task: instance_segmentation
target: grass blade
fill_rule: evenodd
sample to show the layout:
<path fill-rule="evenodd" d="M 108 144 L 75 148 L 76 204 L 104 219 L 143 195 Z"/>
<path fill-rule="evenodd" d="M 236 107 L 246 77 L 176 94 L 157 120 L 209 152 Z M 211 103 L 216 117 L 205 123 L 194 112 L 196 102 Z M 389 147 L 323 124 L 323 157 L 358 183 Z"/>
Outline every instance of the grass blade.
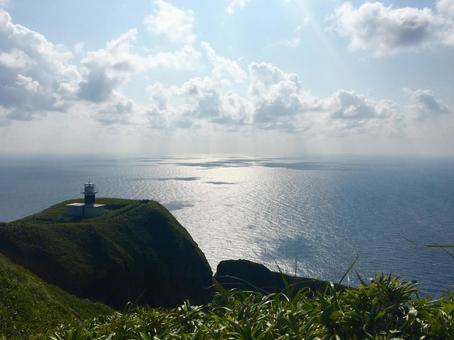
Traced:
<path fill-rule="evenodd" d="M 357 254 L 355 260 L 351 263 L 347 270 L 342 277 L 338 283 L 338 285 L 342 285 L 341 284 L 345 278 L 350 272 L 356 264 L 359 258 L 359 254 L 358 256 Z"/>

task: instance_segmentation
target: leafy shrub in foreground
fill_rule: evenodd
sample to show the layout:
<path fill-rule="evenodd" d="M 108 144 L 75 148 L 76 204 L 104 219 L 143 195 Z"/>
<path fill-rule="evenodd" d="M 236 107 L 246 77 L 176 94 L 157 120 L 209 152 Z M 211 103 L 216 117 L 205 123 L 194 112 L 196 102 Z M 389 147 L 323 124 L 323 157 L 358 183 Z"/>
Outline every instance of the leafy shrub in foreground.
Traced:
<path fill-rule="evenodd" d="M 291 297 L 281 294 L 264 295 L 254 292 L 220 290 L 211 303 L 206 306 L 192 306 L 187 303 L 173 310 L 134 308 L 128 311 L 93 320 L 85 324 L 77 326 L 62 326 L 52 335 L 52 340 L 75 339 L 242 339 L 311 339 L 315 338 L 328 339 L 350 338 L 357 339 L 371 338 L 380 339 L 454 339 L 454 296 L 449 294 L 435 301 L 418 298 L 415 284 L 404 282 L 386 275 L 381 275 L 372 280 L 370 284 L 363 284 L 358 288 L 339 292 L 328 286 L 324 291 L 312 296 L 309 291 L 301 290 Z"/>

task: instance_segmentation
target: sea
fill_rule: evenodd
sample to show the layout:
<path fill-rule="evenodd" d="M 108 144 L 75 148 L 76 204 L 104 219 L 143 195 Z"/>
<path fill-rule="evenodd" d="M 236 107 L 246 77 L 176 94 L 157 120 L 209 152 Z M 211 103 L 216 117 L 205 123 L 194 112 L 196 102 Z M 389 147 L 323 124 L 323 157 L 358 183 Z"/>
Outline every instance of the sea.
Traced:
<path fill-rule="evenodd" d="M 89 180 L 97 185 L 100 197 L 114 197 L 155 200 L 167 207 L 190 233 L 204 253 L 214 272 L 219 261 L 230 259 L 246 259 L 262 263 L 274 270 L 337 282 L 348 272 L 342 283 L 355 286 L 360 279 L 369 280 L 377 273 L 390 273 L 408 281 L 417 281 L 422 295 L 435 297 L 448 290 L 454 290 L 454 249 L 427 246 L 454 244 L 454 158 L 370 157 L 300 157 L 294 158 L 215 155 L 179 155 L 162 157 L 135 156 L 121 157 L 100 157 L 0 156 L 0 221 L 12 221 L 40 211 L 63 200 L 81 197 L 82 185 Z"/>

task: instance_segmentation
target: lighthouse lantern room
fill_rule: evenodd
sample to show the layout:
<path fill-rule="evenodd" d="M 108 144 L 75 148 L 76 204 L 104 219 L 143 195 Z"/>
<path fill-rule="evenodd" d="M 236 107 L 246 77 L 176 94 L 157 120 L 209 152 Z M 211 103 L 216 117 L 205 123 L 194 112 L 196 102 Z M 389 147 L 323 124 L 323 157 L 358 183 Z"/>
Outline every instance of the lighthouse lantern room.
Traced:
<path fill-rule="evenodd" d="M 85 204 L 95 204 L 95 196 L 97 192 L 94 184 L 89 182 L 90 183 L 85 184 L 84 187 L 84 191 L 81 193 L 84 194 L 85 202 Z"/>

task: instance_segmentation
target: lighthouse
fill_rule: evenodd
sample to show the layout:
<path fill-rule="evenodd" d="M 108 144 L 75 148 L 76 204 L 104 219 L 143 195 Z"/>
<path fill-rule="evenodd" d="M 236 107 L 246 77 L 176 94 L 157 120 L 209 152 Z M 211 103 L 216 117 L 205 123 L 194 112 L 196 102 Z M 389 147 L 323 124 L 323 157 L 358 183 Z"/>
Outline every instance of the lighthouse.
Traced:
<path fill-rule="evenodd" d="M 72 203 L 66 205 L 68 214 L 73 218 L 85 218 L 96 217 L 104 213 L 105 204 L 96 204 L 96 196 L 97 192 L 96 187 L 94 183 L 89 182 L 84 185 L 84 190 L 82 193 L 84 196 L 84 203 Z"/>
<path fill-rule="evenodd" d="M 89 182 L 90 183 L 88 183 L 84 185 L 84 191 L 81 193 L 84 194 L 84 201 L 86 205 L 94 205 L 95 203 L 95 196 L 97 192 L 94 184 Z"/>

